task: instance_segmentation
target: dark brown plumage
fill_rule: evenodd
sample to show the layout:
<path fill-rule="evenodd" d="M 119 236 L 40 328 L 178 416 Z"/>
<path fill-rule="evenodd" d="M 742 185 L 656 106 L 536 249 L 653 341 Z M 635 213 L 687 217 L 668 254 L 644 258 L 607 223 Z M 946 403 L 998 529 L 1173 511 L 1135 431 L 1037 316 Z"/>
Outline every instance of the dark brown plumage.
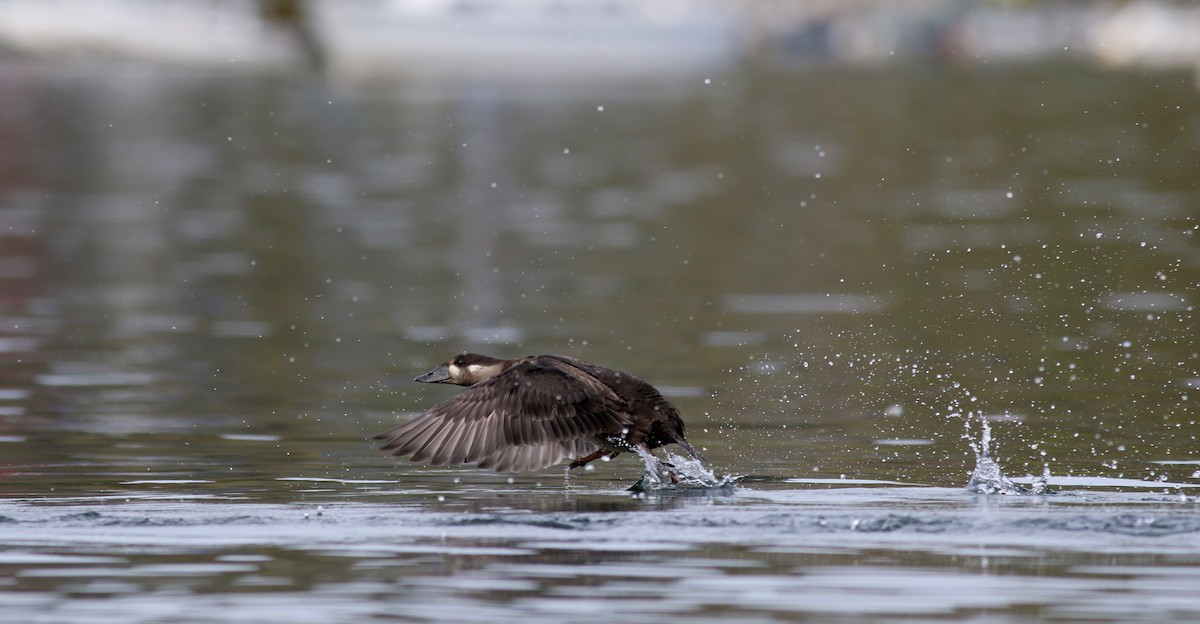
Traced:
<path fill-rule="evenodd" d="M 572 468 L 637 447 L 645 451 L 678 442 L 695 459 L 701 456 L 684 438 L 684 424 L 677 409 L 651 385 L 629 374 L 565 356 L 541 355 L 506 361 L 468 352 L 419 377 L 415 381 L 469 386 L 468 390 L 438 405 L 403 425 L 373 437 L 386 442 L 380 448 L 397 456 L 411 455 L 411 460 L 434 464 L 473 464 L 500 472 L 539 470 L 573 457 Z"/>

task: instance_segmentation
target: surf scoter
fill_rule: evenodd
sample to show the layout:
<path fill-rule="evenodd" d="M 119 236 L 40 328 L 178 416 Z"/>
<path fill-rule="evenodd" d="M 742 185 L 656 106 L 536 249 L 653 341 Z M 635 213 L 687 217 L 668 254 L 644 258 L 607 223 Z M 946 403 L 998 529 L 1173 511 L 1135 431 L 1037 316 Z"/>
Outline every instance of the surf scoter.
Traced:
<path fill-rule="evenodd" d="M 414 380 L 421 382 L 466 385 L 469 389 L 437 405 L 407 423 L 373 437 L 386 442 L 379 448 L 396 456 L 411 455 L 411 461 L 426 461 L 433 465 L 472 464 L 499 472 L 537 471 L 573 457 L 570 468 L 577 468 L 600 458 L 611 458 L 623 451 L 648 451 L 675 442 L 698 460 L 700 454 L 684 439 L 684 424 L 677 409 L 650 384 L 632 375 L 566 356 L 542 355 L 506 360 L 466 352 Z"/>

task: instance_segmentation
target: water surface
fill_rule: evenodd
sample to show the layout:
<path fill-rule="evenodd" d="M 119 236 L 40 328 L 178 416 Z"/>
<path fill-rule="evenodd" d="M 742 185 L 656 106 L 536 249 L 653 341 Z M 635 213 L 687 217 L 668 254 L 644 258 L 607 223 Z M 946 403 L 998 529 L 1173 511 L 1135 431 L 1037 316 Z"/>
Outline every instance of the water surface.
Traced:
<path fill-rule="evenodd" d="M 859 68 L 755 64 L 653 84 L 607 81 L 569 86 L 448 83 L 348 84 L 306 76 L 170 70 L 127 63 L 9 63 L 0 72 L 0 568 L 0 610 L 19 622 L 594 621 L 599 617 L 645 622 L 681 617 L 717 621 L 1183 621 L 1198 617 L 1197 445 L 1200 103 L 1190 74 L 1071 65 Z M 631 371 L 661 387 L 683 411 L 692 438 L 720 474 L 742 476 L 737 487 L 708 492 L 626 492 L 642 468 L 628 456 L 569 477 L 559 469 L 513 476 L 399 463 L 375 451 L 367 438 L 454 392 L 410 379 L 465 348 L 501 356 L 560 352 Z M 983 416 L 992 424 L 992 453 L 1018 483 L 1049 470 L 1055 496 L 983 496 L 965 492 Z"/>

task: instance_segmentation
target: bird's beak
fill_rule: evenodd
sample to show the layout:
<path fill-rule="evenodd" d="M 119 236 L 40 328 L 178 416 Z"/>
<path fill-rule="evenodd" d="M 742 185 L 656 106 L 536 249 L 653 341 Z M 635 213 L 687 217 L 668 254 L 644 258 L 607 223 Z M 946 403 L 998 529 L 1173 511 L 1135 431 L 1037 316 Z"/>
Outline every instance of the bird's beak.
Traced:
<path fill-rule="evenodd" d="M 415 381 L 427 383 L 444 383 L 449 381 L 450 377 L 447 365 L 443 365 L 415 378 Z"/>

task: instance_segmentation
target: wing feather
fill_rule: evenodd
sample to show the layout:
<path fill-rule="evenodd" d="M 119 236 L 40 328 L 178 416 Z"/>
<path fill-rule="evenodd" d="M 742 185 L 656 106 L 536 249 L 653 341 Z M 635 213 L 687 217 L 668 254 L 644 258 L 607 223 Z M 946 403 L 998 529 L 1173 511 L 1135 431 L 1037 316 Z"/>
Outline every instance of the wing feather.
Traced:
<path fill-rule="evenodd" d="M 455 450 L 460 443 L 467 429 L 471 428 L 466 420 L 450 421 L 444 430 L 435 440 L 430 451 L 430 464 L 435 465 L 443 465 L 450 462 L 461 463 L 463 459 L 455 454 Z"/>
<path fill-rule="evenodd" d="M 501 472 L 543 469 L 572 456 L 598 449 L 597 436 L 617 434 L 630 422 L 626 404 L 614 392 L 591 375 L 555 360 L 536 359 L 516 365 L 501 374 L 472 386 L 457 396 L 436 405 L 413 420 L 374 437 L 385 441 L 381 448 L 399 456 L 410 455 L 413 461 L 429 461 L 435 465 L 450 463 L 471 463 Z"/>
<path fill-rule="evenodd" d="M 420 462 L 429 460 L 440 445 L 443 439 L 444 433 L 454 421 L 442 420 L 422 434 L 423 443 L 412 453 L 411 461 Z"/>
<path fill-rule="evenodd" d="M 391 439 L 384 447 L 386 449 L 391 448 L 395 449 L 392 455 L 401 456 L 414 453 L 427 444 L 443 423 L 439 419 L 429 418 L 420 418 L 417 426 L 406 432 L 401 432 Z"/>
<path fill-rule="evenodd" d="M 477 460 L 479 456 L 478 447 L 480 438 L 486 434 L 486 426 L 482 425 L 465 428 L 456 451 L 461 458 L 459 463 L 472 463 Z"/>

